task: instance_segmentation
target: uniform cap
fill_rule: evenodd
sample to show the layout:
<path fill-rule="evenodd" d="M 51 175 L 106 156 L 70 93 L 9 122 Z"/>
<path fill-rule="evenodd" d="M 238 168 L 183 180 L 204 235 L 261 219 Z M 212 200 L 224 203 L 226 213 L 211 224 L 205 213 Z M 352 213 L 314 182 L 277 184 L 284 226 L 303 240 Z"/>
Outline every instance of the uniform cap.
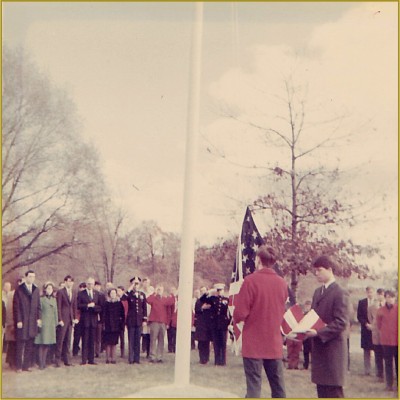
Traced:
<path fill-rule="evenodd" d="M 130 279 L 130 283 L 139 283 L 141 282 L 141 278 L 136 276 L 135 276 Z"/>
<path fill-rule="evenodd" d="M 214 288 L 217 290 L 224 290 L 225 286 L 226 285 L 222 283 L 218 283 L 214 285 Z"/>

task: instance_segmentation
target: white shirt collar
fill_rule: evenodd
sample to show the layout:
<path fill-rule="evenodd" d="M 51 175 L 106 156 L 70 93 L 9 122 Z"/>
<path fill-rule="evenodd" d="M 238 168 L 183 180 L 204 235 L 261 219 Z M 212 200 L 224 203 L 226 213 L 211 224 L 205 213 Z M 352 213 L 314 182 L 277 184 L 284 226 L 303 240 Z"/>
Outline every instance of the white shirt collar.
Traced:
<path fill-rule="evenodd" d="M 324 284 L 325 289 L 327 289 L 331 284 L 335 282 L 335 278 L 333 276 L 333 278 L 329 280 L 329 281 Z"/>

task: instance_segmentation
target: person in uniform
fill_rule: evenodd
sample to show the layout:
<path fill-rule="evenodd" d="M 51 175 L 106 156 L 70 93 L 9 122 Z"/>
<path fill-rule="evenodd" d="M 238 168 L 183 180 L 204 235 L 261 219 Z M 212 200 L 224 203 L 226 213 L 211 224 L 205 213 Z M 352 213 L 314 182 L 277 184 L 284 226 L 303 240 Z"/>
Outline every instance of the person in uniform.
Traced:
<path fill-rule="evenodd" d="M 222 366 L 226 366 L 226 350 L 228 327 L 231 321 L 231 318 L 228 306 L 229 302 L 228 298 L 224 296 L 224 289 L 225 285 L 222 283 L 218 283 L 214 285 L 214 289 L 210 293 L 204 300 L 205 303 L 210 305 L 211 321 L 212 338 L 214 350 L 215 361 L 215 365 Z"/>
<path fill-rule="evenodd" d="M 319 398 L 344 398 L 343 389 L 347 367 L 347 342 L 346 331 L 349 321 L 348 293 L 335 281 L 334 273 L 338 267 L 334 261 L 328 256 L 322 255 L 314 260 L 313 265 L 318 282 L 324 284 L 315 290 L 312 301 L 312 307 L 326 326 L 318 330 L 312 329 L 306 332 L 306 337 L 312 337 L 312 352 L 311 375 L 312 382 L 317 385 L 317 393 Z"/>
<path fill-rule="evenodd" d="M 211 305 L 206 303 L 205 300 L 208 294 L 208 290 L 205 286 L 200 289 L 200 295 L 199 299 L 195 302 L 195 339 L 198 341 L 199 359 L 200 364 L 206 364 L 209 362 L 210 352 L 210 343 L 212 340 L 211 313 Z"/>
<path fill-rule="evenodd" d="M 128 331 L 128 345 L 129 349 L 128 354 L 128 360 L 129 364 L 140 363 L 140 340 L 143 326 L 147 324 L 147 306 L 146 295 L 139 288 L 141 278 L 136 276 L 129 280 L 131 284 L 126 293 L 121 298 L 122 301 L 126 300 L 128 304 L 128 308 L 126 320 L 126 324 Z"/>

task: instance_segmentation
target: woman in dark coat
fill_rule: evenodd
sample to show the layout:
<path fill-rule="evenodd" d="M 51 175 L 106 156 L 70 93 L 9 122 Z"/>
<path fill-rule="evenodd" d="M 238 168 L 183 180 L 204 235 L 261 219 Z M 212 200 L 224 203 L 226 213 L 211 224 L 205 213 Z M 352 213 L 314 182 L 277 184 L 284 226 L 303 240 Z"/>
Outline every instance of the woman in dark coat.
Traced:
<path fill-rule="evenodd" d="M 117 289 L 113 288 L 108 291 L 109 297 L 105 304 L 103 308 L 103 319 L 105 328 L 104 333 L 104 343 L 106 347 L 106 363 L 116 364 L 116 346 L 117 346 L 121 330 L 124 325 L 125 321 L 125 315 L 124 308 L 122 304 L 117 295 Z"/>

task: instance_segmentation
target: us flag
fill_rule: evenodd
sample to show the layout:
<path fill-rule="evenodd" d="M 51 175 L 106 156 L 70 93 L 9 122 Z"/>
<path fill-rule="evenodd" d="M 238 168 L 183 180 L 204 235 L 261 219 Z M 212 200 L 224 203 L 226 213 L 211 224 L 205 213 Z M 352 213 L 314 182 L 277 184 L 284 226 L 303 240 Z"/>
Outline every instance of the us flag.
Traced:
<path fill-rule="evenodd" d="M 255 224 L 249 207 L 247 207 L 242 226 L 241 234 L 239 236 L 235 263 L 234 264 L 229 291 L 229 308 L 232 316 L 235 305 L 235 295 L 238 294 L 243 281 L 246 276 L 254 272 L 255 268 L 255 259 L 257 250 L 264 242 Z M 242 324 L 234 324 L 229 329 L 233 331 L 234 343 L 233 351 L 238 355 L 240 353 L 241 345 L 241 336 Z"/>

